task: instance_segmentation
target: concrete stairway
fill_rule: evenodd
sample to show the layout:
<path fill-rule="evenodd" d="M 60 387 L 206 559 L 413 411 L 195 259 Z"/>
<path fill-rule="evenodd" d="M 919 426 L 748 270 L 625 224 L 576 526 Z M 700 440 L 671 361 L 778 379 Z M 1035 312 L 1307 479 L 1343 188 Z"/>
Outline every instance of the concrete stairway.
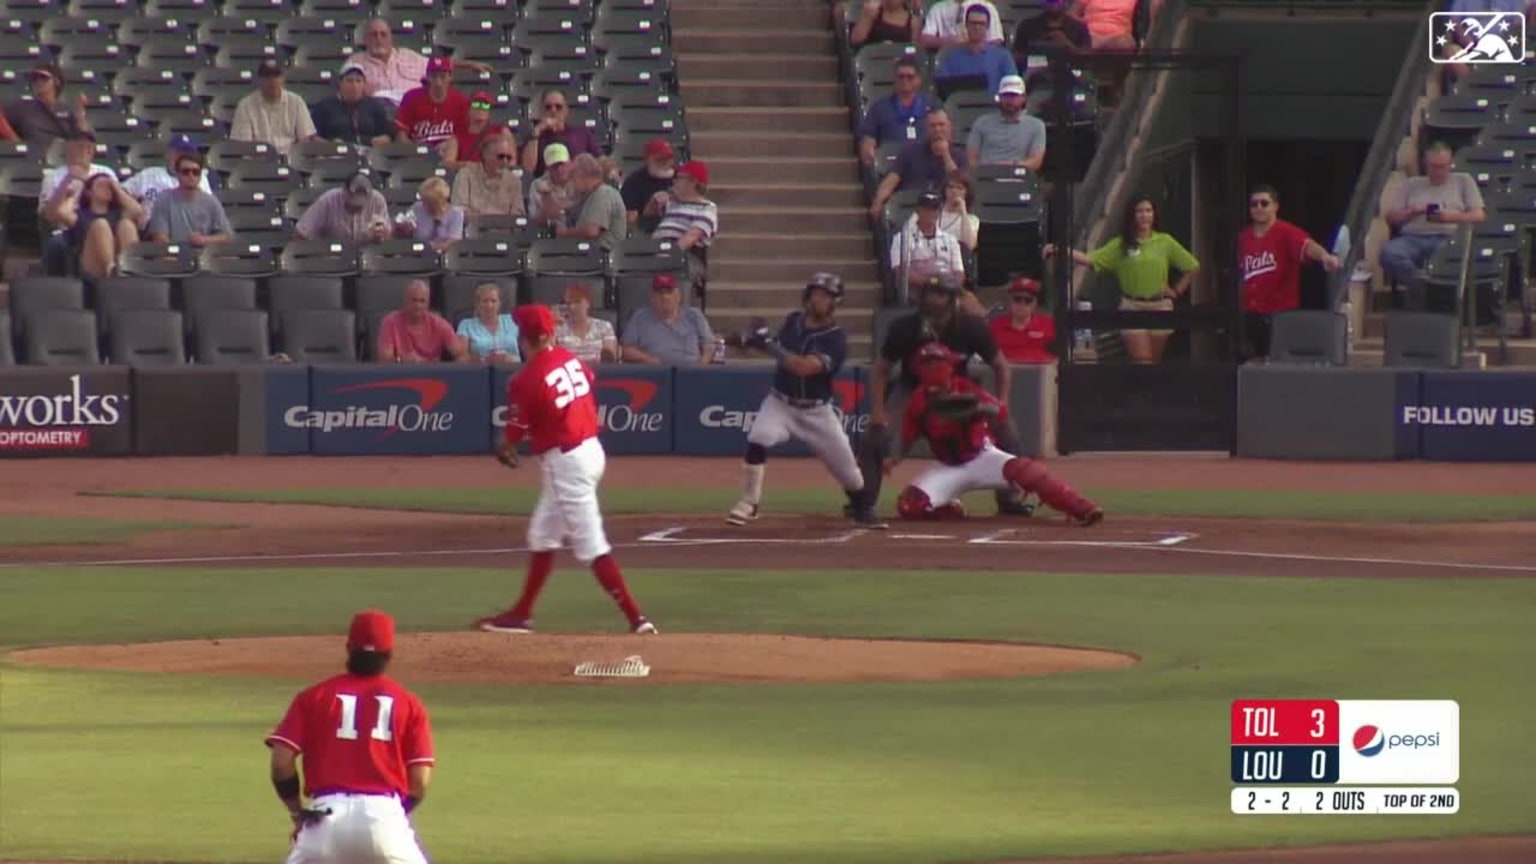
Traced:
<path fill-rule="evenodd" d="M 797 305 L 807 276 L 818 270 L 837 272 L 847 285 L 842 318 L 850 338 L 850 356 L 864 358 L 871 349 L 871 312 L 878 303 L 879 286 L 846 100 L 838 72 L 830 9 L 825 0 L 672 0 L 673 43 L 689 125 L 693 156 L 708 164 L 712 177 L 710 196 L 720 207 L 721 235 L 710 251 L 711 272 L 708 315 L 717 332 L 740 329 L 756 317 L 776 322 Z"/>

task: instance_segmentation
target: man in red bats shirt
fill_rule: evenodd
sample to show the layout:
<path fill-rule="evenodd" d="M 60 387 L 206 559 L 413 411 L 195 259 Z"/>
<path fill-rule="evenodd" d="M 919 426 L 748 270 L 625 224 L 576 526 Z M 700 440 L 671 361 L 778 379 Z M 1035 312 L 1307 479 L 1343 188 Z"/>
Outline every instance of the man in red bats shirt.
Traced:
<path fill-rule="evenodd" d="M 508 385 L 507 422 L 497 458 L 510 467 L 517 467 L 517 445 L 527 436 L 534 455 L 540 458 L 541 486 L 539 498 L 528 525 L 528 544 L 531 554 L 522 594 L 514 606 L 500 614 L 480 619 L 476 624 L 482 630 L 510 633 L 531 633 L 533 607 L 552 570 L 554 554 L 568 538 L 576 559 L 589 563 L 601 587 L 615 600 L 635 634 L 656 634 L 658 629 L 645 617 L 630 594 L 605 533 L 597 492 L 607 460 L 598 436 L 598 406 L 594 390 L 595 374 L 578 356 L 554 343 L 555 319 L 549 307 L 539 304 L 517 306 L 513 313 L 525 364 Z"/>
<path fill-rule="evenodd" d="M 960 496 L 969 491 L 1017 488 L 1020 492 L 1037 494 L 1043 503 L 1066 514 L 1073 523 L 1087 527 L 1103 521 L 1103 510 L 1051 475 L 1039 461 L 1005 452 L 996 446 L 997 427 L 1008 422 L 1007 406 L 970 380 L 955 375 L 956 357 L 950 349 L 937 341 L 920 346 L 913 359 L 920 384 L 905 408 L 897 457 L 886 462 L 887 475 L 900 462 L 919 438 L 926 439 L 938 465 L 931 467 L 901 491 L 897 504 L 899 517 L 912 519 L 963 518 L 966 514 Z"/>
<path fill-rule="evenodd" d="M 1279 199 L 1277 191 L 1269 185 L 1258 185 L 1249 195 L 1250 224 L 1241 231 L 1238 238 L 1238 250 L 1242 277 L 1241 298 L 1245 316 L 1245 330 L 1248 358 L 1261 358 L 1269 355 L 1272 315 L 1296 309 L 1300 306 L 1300 269 L 1307 260 L 1320 262 L 1330 272 L 1338 269 L 1340 262 L 1298 226 L 1278 218 Z"/>
<path fill-rule="evenodd" d="M 402 100 L 396 116 L 397 140 L 414 142 L 434 147 L 441 153 L 448 141 L 454 140 L 467 129 L 470 100 L 452 83 L 453 63 L 450 58 L 434 57 L 428 62 L 426 76 L 421 86 L 406 93 Z"/>
<path fill-rule="evenodd" d="M 319 683 L 297 694 L 277 729 L 264 740 L 270 749 L 271 781 L 293 820 L 293 846 L 286 864 L 349 864 L 353 862 L 427 864 L 408 816 L 426 794 L 435 760 L 428 714 L 417 697 L 385 674 L 395 643 L 394 619 L 379 610 L 367 610 L 353 617 L 348 635 L 346 672 Z M 297 761 L 303 756 L 302 792 L 311 802 L 303 806 Z"/>

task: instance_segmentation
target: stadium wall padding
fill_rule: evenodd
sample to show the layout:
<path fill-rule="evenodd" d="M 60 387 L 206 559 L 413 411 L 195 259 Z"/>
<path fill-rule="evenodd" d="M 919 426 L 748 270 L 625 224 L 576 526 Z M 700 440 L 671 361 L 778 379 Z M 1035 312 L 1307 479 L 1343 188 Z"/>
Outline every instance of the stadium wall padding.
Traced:
<path fill-rule="evenodd" d="M 1244 366 L 1238 374 L 1237 456 L 1276 459 L 1378 461 L 1414 458 L 1419 453 L 1415 434 L 1403 434 L 1395 420 L 1398 406 L 1417 397 L 1420 372 L 1383 368 L 1326 369 L 1297 366 Z"/>

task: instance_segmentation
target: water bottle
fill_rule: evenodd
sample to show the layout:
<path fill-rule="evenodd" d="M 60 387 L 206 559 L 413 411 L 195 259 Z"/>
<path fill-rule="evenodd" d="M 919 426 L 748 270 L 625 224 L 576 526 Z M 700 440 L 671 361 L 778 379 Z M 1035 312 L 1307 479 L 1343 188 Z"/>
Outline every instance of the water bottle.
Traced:
<path fill-rule="evenodd" d="M 1347 345 L 1353 346 L 1355 337 L 1352 312 L 1352 301 L 1346 298 L 1341 304 L 1339 308 L 1340 313 L 1345 317 L 1347 334 Z"/>
<path fill-rule="evenodd" d="M 724 339 L 720 337 L 716 337 L 714 341 L 714 346 L 711 361 L 712 364 L 725 364 L 727 355 L 726 343 Z"/>
<path fill-rule="evenodd" d="M 1093 337 L 1091 329 L 1085 328 L 1079 328 L 1074 331 L 1074 339 L 1078 350 L 1087 350 L 1093 346 Z M 1093 307 L 1090 300 L 1078 300 L 1075 307 L 1079 313 L 1091 312 Z"/>

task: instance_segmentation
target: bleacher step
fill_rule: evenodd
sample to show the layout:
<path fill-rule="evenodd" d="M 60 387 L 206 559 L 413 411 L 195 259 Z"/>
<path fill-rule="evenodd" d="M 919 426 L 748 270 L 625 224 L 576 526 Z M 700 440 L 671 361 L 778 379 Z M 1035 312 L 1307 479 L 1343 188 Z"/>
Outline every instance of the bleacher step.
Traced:
<path fill-rule="evenodd" d="M 846 155 L 851 158 L 854 149 L 852 136 L 846 128 L 833 132 L 806 133 L 800 130 L 795 122 L 795 111 L 785 111 L 782 115 L 784 126 L 782 131 L 774 132 L 751 131 L 747 132 L 727 132 L 723 131 L 695 132 L 690 136 L 690 147 L 696 152 L 707 155 L 711 160 L 723 157 L 745 157 L 774 158 L 803 156 L 807 154 Z"/>
<path fill-rule="evenodd" d="M 822 258 L 846 260 L 863 258 L 872 254 L 871 242 L 867 233 L 835 235 L 759 234 L 745 234 L 737 231 L 721 235 L 711 248 L 711 262 L 744 259 L 781 259 L 789 261 L 810 261 Z"/>
<path fill-rule="evenodd" d="M 685 81 L 681 87 L 684 103 L 690 106 L 779 106 L 790 109 L 806 106 L 835 107 L 845 104 L 845 89 L 835 81 L 800 82 L 767 79 L 759 80 L 715 80 L 707 82 Z"/>
<path fill-rule="evenodd" d="M 849 207 L 862 209 L 864 200 L 860 187 L 848 183 L 836 184 L 812 184 L 761 186 L 755 184 L 727 185 L 716 183 L 709 188 L 709 197 L 723 210 L 728 207 L 733 214 L 738 207 L 834 208 Z"/>
<path fill-rule="evenodd" d="M 854 256 L 847 258 L 828 256 L 809 258 L 802 256 L 781 259 L 723 258 L 711 255 L 711 281 L 731 281 L 745 283 L 802 285 L 813 272 L 825 271 L 837 274 L 849 282 L 876 282 L 879 276 L 875 262 L 866 256 Z"/>
<path fill-rule="evenodd" d="M 732 231 L 753 234 L 790 234 L 845 235 L 862 234 L 868 227 L 868 213 L 862 208 L 770 208 L 744 206 L 732 208 Z"/>
<path fill-rule="evenodd" d="M 713 132 L 731 132 L 740 133 L 782 131 L 789 128 L 783 108 L 755 106 L 690 106 L 686 109 L 690 132 L 695 135 Z M 852 128 L 849 109 L 845 106 L 802 106 L 795 109 L 793 115 L 794 129 L 806 133 L 842 132 L 851 140 Z"/>
<path fill-rule="evenodd" d="M 831 5 L 782 5 L 765 3 L 761 5 L 735 6 L 717 4 L 703 4 L 672 8 L 672 23 L 674 28 L 700 28 L 730 30 L 751 30 L 766 34 L 781 30 L 818 30 L 824 32 L 831 22 Z"/>
<path fill-rule="evenodd" d="M 795 281 L 755 283 L 711 281 L 708 298 L 710 311 L 778 305 L 782 307 L 778 317 L 769 319 L 775 326 L 788 311 L 799 308 L 805 281 L 811 271 Z M 880 285 L 875 282 L 845 282 L 844 308 L 874 308 L 880 296 Z"/>
<path fill-rule="evenodd" d="M 851 156 L 819 156 L 807 158 L 782 158 L 771 160 L 747 157 L 730 157 L 714 158 L 701 149 L 700 158 L 708 161 L 713 183 L 749 185 L 794 185 L 836 183 L 857 184 L 860 178 L 857 160 Z"/>
<path fill-rule="evenodd" d="M 767 306 L 728 308 L 717 307 L 712 301 L 708 307 L 708 315 L 712 328 L 719 334 L 746 331 L 760 322 L 770 322 L 770 326 L 776 326 L 782 322 L 784 315 L 794 307 Z M 867 340 L 872 333 L 873 314 L 871 309 L 850 309 L 841 312 L 839 318 L 851 341 L 857 336 Z"/>
<path fill-rule="evenodd" d="M 673 25 L 673 50 L 680 56 L 688 54 L 735 54 L 741 56 L 798 53 L 830 55 L 835 51 L 835 40 L 830 28 L 790 31 L 777 28 L 761 30 L 697 29 Z"/>
<path fill-rule="evenodd" d="M 836 81 L 839 63 L 834 55 L 790 53 L 785 54 L 744 56 L 725 54 L 689 54 L 677 61 L 681 80 L 773 79 L 814 82 Z"/>

